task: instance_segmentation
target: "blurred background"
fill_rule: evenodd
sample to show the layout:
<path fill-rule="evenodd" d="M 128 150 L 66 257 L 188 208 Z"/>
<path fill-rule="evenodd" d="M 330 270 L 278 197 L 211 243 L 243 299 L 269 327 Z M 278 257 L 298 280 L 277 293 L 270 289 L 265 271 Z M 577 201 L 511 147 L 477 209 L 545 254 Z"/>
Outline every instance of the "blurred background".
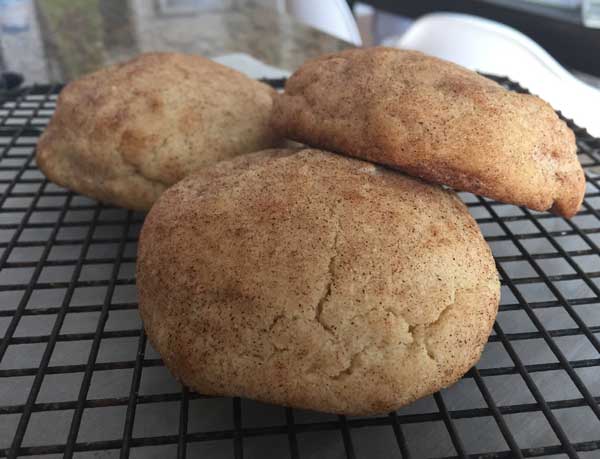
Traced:
<path fill-rule="evenodd" d="M 30 60 L 27 77 L 32 80 L 46 81 L 55 77 L 69 77 L 82 60 L 91 68 L 96 61 L 106 60 L 102 50 L 109 50 L 110 56 L 118 57 L 120 47 L 127 56 L 130 50 L 147 44 L 156 28 L 181 24 L 181 19 L 190 19 L 197 15 L 214 15 L 249 6 L 258 6 L 293 15 L 302 22 L 356 45 L 392 44 L 407 31 L 417 18 L 433 12 L 448 12 L 463 13 L 493 20 L 518 30 L 538 43 L 564 66 L 592 75 L 600 76 L 600 0 L 403 0 L 380 0 L 360 2 L 339 0 L 53 0 L 0 0 L 1 41 L 0 54 L 1 70 L 20 69 L 24 59 Z M 194 33 L 178 27 L 172 35 Z M 186 37 L 173 37 L 174 41 L 184 42 Z M 201 20 L 196 27 L 204 26 Z M 350 19 L 345 9 L 351 12 Z"/>

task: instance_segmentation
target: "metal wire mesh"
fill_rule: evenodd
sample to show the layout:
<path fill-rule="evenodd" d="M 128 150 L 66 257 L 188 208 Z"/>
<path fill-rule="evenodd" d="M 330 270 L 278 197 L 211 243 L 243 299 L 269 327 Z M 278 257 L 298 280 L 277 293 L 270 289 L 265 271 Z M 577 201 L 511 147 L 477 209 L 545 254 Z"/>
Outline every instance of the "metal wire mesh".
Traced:
<path fill-rule="evenodd" d="M 481 362 L 456 385 L 388 415 L 369 417 L 343 417 L 278 407 L 236 398 L 208 397 L 189 392 L 172 379 L 147 341 L 137 312 L 134 270 L 137 237 L 144 215 L 107 206 L 49 183 L 35 166 L 35 145 L 54 108 L 59 86 L 35 86 L 0 99 L 0 332 L 4 337 L 0 343 L 0 457 L 260 457 L 322 458 L 521 457 L 600 457 L 600 214 L 600 141 L 570 123 L 577 136 L 580 159 L 586 170 L 587 192 L 582 212 L 570 220 L 461 193 L 493 250 L 502 280 L 502 305 Z M 504 79 L 496 79 L 510 89 L 520 91 L 521 87 Z"/>

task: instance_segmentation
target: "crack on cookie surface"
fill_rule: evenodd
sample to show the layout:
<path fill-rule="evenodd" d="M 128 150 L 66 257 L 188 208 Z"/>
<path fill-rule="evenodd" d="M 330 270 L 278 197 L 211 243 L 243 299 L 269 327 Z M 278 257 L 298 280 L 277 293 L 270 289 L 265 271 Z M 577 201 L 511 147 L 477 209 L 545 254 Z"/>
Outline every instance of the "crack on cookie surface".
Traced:
<path fill-rule="evenodd" d="M 359 365 L 359 359 L 369 348 L 374 347 L 378 347 L 373 345 L 364 345 L 360 350 L 355 353 L 350 357 L 348 366 L 342 370 L 336 375 L 330 377 L 330 379 L 335 380 L 343 379 L 343 378 L 351 376 Z"/>
<path fill-rule="evenodd" d="M 328 263 L 327 272 L 328 279 L 325 285 L 324 291 L 316 306 L 315 319 L 323 328 L 327 332 L 334 336 L 334 332 L 330 326 L 322 319 L 323 309 L 330 299 L 332 293 L 332 289 L 335 279 L 335 273 L 334 271 L 335 263 L 338 253 L 338 242 L 340 231 L 340 226 L 339 217 L 335 216 L 335 210 L 331 210 L 332 216 L 335 217 L 336 226 L 331 251 L 330 259 Z"/>

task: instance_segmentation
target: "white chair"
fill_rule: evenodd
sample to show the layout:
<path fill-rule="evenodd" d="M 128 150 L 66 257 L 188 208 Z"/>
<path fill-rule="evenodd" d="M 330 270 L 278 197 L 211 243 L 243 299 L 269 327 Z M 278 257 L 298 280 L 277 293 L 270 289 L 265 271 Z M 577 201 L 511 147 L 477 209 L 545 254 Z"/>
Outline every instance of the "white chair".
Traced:
<path fill-rule="evenodd" d="M 600 91 L 584 83 L 573 76 L 536 43 L 521 33 L 503 24 L 469 15 L 450 13 L 432 13 L 419 18 L 402 36 L 393 40 L 386 40 L 386 44 L 408 49 L 415 49 L 454 62 L 471 69 L 497 75 L 508 76 L 548 102 L 554 107 L 596 136 L 600 136 Z"/>
<path fill-rule="evenodd" d="M 356 21 L 346 1 L 344 0 L 286 0 L 286 11 L 300 21 L 310 26 L 336 37 L 358 46 L 362 46 L 362 42 Z"/>

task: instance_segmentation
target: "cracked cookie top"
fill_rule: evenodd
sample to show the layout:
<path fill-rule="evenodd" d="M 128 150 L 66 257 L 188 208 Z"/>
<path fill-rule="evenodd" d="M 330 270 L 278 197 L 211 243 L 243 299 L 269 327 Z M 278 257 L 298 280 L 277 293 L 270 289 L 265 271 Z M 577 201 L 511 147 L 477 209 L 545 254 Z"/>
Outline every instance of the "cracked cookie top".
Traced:
<path fill-rule="evenodd" d="M 137 277 L 140 309 L 149 338 L 172 372 L 188 386 L 206 394 L 239 395 L 273 403 L 346 414 L 364 414 L 390 411 L 456 381 L 478 360 L 498 310 L 499 286 L 493 258 L 472 217 L 454 193 L 373 164 L 318 150 L 270 150 L 244 156 L 204 169 L 167 190 L 148 214 L 140 239 Z"/>

